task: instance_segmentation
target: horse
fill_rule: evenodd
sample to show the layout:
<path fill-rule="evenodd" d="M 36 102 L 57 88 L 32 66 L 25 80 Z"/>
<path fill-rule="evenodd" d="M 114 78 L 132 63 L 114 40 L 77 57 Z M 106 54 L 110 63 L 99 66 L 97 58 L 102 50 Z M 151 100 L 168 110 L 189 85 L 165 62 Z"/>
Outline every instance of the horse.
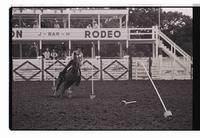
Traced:
<path fill-rule="evenodd" d="M 59 74 L 58 78 L 56 80 L 56 87 L 54 91 L 55 95 L 53 96 L 59 96 L 63 97 L 63 96 L 65 92 L 65 90 L 69 89 L 74 83 L 77 86 L 79 86 L 81 79 L 80 62 L 80 60 L 78 58 L 76 53 L 75 52 L 72 60 L 70 60 L 70 61 L 67 65 Z M 71 97 L 71 95 L 67 95 L 70 97 Z"/>

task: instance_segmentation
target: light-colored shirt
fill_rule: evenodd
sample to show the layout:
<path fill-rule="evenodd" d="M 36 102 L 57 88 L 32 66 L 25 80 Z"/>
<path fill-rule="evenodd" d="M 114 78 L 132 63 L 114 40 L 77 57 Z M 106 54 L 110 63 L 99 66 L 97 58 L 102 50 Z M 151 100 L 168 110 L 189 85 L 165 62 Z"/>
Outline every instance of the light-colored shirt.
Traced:
<path fill-rule="evenodd" d="M 54 23 L 54 28 L 60 28 L 60 26 L 57 22 L 55 25 Z"/>
<path fill-rule="evenodd" d="M 51 55 L 54 60 L 58 55 L 56 52 L 52 52 Z"/>
<path fill-rule="evenodd" d="M 49 51 L 45 51 L 43 54 L 45 59 L 50 59 L 50 52 Z"/>

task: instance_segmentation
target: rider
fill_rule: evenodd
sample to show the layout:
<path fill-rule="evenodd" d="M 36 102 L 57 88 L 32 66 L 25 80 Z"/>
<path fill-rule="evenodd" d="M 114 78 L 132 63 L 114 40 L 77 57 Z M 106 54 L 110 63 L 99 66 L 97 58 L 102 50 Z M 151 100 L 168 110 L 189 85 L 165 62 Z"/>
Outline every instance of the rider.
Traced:
<path fill-rule="evenodd" d="M 72 55 L 72 59 L 74 59 L 75 55 L 77 57 L 79 64 L 80 62 L 80 66 L 81 66 L 83 59 L 83 54 L 80 48 L 78 48 L 74 51 L 73 51 Z M 79 67 L 79 72 L 80 74 L 78 80 L 76 84 L 78 86 L 80 84 L 81 78 L 81 71 Z"/>
<path fill-rule="evenodd" d="M 83 54 L 80 48 L 77 48 L 74 52 L 73 50 L 72 56 L 72 60 L 74 58 L 74 54 L 75 52 L 77 56 L 80 63 L 82 62 L 83 58 Z"/>

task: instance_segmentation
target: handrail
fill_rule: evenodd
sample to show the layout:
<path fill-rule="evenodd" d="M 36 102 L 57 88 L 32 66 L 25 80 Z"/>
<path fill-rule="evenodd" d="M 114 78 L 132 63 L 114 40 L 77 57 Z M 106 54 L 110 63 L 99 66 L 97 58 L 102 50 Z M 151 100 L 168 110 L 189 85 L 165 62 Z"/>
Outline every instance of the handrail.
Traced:
<path fill-rule="evenodd" d="M 184 51 L 176 44 L 162 32 L 159 30 L 158 29 L 158 34 L 165 40 L 174 48 L 179 52 L 191 62 L 192 62 L 191 57 Z"/>
<path fill-rule="evenodd" d="M 161 36 L 165 38 L 164 39 L 168 41 L 170 43 L 171 43 L 172 46 L 180 52 L 182 52 L 180 53 L 189 57 L 187 58 L 191 57 L 184 51 L 176 44 L 163 33 L 161 32 L 163 36 Z"/>
<path fill-rule="evenodd" d="M 173 46 L 175 46 L 176 49 L 183 53 L 183 54 L 188 56 L 189 58 L 189 55 L 184 51 L 176 44 L 169 38 L 163 33 L 160 31 L 159 32 L 160 36 L 162 37 L 167 41 Z"/>
<path fill-rule="evenodd" d="M 132 27 L 134 28 L 129 27 L 129 30 L 154 30 L 151 28 L 136 28 Z"/>

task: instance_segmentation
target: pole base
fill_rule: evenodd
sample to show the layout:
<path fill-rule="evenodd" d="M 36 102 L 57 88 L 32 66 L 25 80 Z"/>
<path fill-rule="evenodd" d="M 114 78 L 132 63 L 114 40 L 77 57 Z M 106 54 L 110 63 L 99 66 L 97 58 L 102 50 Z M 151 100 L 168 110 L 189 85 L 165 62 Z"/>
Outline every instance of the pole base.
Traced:
<path fill-rule="evenodd" d="M 93 99 L 97 96 L 93 94 L 91 96 L 90 94 L 90 99 Z"/>
<path fill-rule="evenodd" d="M 120 105 L 124 106 L 127 105 L 125 100 L 122 100 L 120 103 Z"/>
<path fill-rule="evenodd" d="M 122 100 L 120 103 L 120 105 L 124 105 L 122 106 L 127 105 L 132 104 L 137 102 L 135 101 L 130 101 Z"/>
<path fill-rule="evenodd" d="M 53 95 L 54 96 L 56 96 L 56 87 L 54 86 L 52 87 Z"/>
<path fill-rule="evenodd" d="M 164 116 L 165 118 L 170 119 L 172 118 L 172 112 L 168 110 L 164 112 Z"/>

